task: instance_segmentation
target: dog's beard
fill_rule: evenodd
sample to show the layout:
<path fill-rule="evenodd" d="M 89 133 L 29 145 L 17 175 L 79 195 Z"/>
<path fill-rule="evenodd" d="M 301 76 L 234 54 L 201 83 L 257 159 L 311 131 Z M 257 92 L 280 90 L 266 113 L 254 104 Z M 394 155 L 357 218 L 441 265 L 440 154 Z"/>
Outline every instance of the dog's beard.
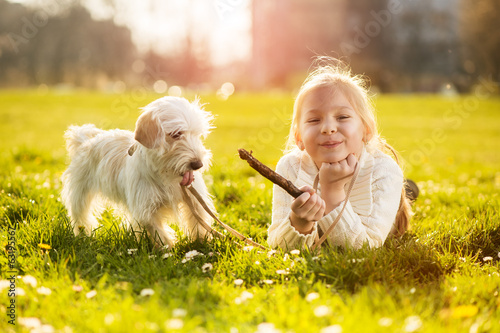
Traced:
<path fill-rule="evenodd" d="M 160 153 L 158 164 L 164 166 L 162 173 L 172 180 L 172 178 L 178 178 L 180 186 L 189 186 L 194 180 L 194 171 L 198 170 L 202 171 L 207 168 L 210 162 L 211 153 L 203 147 L 201 141 L 194 145 L 193 142 L 183 140 L 167 146 L 163 153 Z M 197 167 L 193 168 L 193 162 L 201 163 L 201 167 Z M 199 147 L 196 151 L 193 147 Z"/>

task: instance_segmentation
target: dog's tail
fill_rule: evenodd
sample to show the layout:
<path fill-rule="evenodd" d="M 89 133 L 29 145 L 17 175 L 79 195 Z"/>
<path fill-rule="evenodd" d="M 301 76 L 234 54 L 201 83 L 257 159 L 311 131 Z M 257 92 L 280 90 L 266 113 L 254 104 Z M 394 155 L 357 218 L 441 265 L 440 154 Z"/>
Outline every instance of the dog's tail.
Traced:
<path fill-rule="evenodd" d="M 86 141 L 94 137 L 102 132 L 102 130 L 98 129 L 92 124 L 88 124 L 81 126 L 70 126 L 65 133 L 64 137 L 66 141 L 66 147 L 70 157 L 72 158 L 76 153 L 79 147 Z"/>

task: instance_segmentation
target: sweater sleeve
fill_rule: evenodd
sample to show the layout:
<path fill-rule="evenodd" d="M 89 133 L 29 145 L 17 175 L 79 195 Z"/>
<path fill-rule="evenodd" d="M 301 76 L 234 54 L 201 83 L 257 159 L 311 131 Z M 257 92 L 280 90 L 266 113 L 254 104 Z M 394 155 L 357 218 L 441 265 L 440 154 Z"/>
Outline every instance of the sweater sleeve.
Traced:
<path fill-rule="evenodd" d="M 349 246 L 356 248 L 362 247 L 364 243 L 368 243 L 370 247 L 379 247 L 383 245 L 393 226 L 400 202 L 403 183 L 403 175 L 401 170 L 397 164 L 389 157 L 377 157 L 371 181 L 372 199 L 372 207 L 370 213 L 366 216 L 356 213 L 351 203 L 355 198 L 351 197 L 347 202 L 346 207 L 342 216 L 335 227 L 327 238 L 331 245 Z M 344 203 L 343 201 L 339 206 L 323 217 L 318 223 L 323 232 L 327 230 L 337 217 L 341 210 Z"/>
<path fill-rule="evenodd" d="M 268 231 L 268 244 L 272 247 L 279 247 L 285 249 L 289 249 L 300 248 L 304 246 L 312 246 L 317 233 L 316 223 L 311 234 L 305 235 L 300 233 L 292 226 L 290 220 L 291 206 L 293 199 L 287 192 L 277 185 L 273 185 L 273 192 L 272 223 Z M 296 181 L 300 164 L 299 159 L 292 155 L 285 155 L 278 163 L 276 170 L 277 173 L 294 183 Z"/>

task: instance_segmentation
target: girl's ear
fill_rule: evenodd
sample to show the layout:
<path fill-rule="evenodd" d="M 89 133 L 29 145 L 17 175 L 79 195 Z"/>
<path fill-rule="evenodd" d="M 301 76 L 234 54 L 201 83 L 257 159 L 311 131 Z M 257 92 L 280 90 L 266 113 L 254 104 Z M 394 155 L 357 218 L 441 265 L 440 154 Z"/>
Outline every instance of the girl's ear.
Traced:
<path fill-rule="evenodd" d="M 365 132 L 363 137 L 363 141 L 365 144 L 369 142 L 367 141 L 370 141 L 373 135 L 372 134 L 368 126 L 365 126 Z"/>
<path fill-rule="evenodd" d="M 295 142 L 298 147 L 300 150 L 304 150 L 305 148 L 305 147 L 300 137 L 300 135 L 301 134 L 297 133 L 295 135 Z"/>

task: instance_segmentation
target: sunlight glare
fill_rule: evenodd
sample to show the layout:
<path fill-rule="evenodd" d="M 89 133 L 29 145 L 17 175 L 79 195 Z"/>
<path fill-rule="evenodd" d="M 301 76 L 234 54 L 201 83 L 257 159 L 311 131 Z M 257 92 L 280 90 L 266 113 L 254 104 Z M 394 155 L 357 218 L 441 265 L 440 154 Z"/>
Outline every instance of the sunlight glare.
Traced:
<path fill-rule="evenodd" d="M 167 83 L 163 80 L 158 80 L 154 83 L 153 88 L 156 93 L 162 94 L 166 92 L 168 87 Z"/>
<path fill-rule="evenodd" d="M 180 97 L 182 96 L 182 88 L 178 86 L 171 86 L 168 90 L 168 94 L 169 96 Z"/>
<path fill-rule="evenodd" d="M 226 82 L 222 84 L 220 89 L 217 90 L 216 95 L 218 98 L 219 99 L 224 101 L 226 100 L 234 93 L 235 89 L 234 85 L 230 82 Z"/>

